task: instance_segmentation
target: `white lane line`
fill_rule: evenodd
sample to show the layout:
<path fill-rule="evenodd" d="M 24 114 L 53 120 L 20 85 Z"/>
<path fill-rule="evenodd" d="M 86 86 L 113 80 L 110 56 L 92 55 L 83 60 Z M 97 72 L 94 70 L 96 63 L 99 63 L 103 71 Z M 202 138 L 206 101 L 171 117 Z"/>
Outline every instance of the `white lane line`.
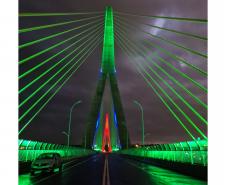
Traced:
<path fill-rule="evenodd" d="M 69 170 L 70 169 L 77 166 L 82 164 L 92 159 L 93 157 L 93 156 L 83 161 L 76 163 L 76 164 L 69 167 L 63 170 L 62 169 L 62 173 Z M 33 184 L 37 184 L 54 176 L 59 175 L 57 174 L 53 174 L 49 176 L 48 176 L 33 183 Z"/>
<path fill-rule="evenodd" d="M 107 159 L 107 185 L 110 185 L 110 181 L 109 168 L 109 164 L 108 166 L 109 162 L 108 164 L 108 157 Z"/>
<path fill-rule="evenodd" d="M 103 174 L 102 185 L 106 185 L 106 157 L 105 155 L 104 167 Z"/>
<path fill-rule="evenodd" d="M 109 171 L 108 158 L 106 154 L 105 156 L 104 167 L 103 174 L 102 185 L 110 185 L 110 180 Z"/>
<path fill-rule="evenodd" d="M 67 165 L 74 162 L 78 160 L 78 158 L 77 158 L 75 159 L 74 159 L 70 161 L 63 163 L 63 165 Z"/>

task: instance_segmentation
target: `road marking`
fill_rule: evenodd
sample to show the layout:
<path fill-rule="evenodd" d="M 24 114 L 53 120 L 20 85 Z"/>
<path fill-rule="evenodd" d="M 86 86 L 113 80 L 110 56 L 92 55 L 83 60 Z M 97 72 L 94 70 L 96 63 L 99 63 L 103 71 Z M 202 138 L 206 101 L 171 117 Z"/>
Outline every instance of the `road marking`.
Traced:
<path fill-rule="evenodd" d="M 105 156 L 104 167 L 103 174 L 102 185 L 106 185 L 105 181 L 106 183 L 106 158 Z"/>
<path fill-rule="evenodd" d="M 103 176 L 102 185 L 110 185 L 110 181 L 109 170 L 108 159 L 107 155 L 105 155 L 104 168 L 103 172 Z"/>
<path fill-rule="evenodd" d="M 84 163 L 85 163 L 93 158 L 93 156 L 83 161 L 79 162 L 74 165 L 71 166 L 67 168 L 62 170 L 62 173 L 66 171 L 67 171 L 72 168 L 80 165 Z M 59 175 L 57 174 L 53 174 L 49 176 L 48 176 L 37 181 L 32 184 L 37 184 L 54 176 Z"/>
<path fill-rule="evenodd" d="M 107 160 L 107 185 L 110 185 L 110 180 L 109 171 L 108 158 Z"/>

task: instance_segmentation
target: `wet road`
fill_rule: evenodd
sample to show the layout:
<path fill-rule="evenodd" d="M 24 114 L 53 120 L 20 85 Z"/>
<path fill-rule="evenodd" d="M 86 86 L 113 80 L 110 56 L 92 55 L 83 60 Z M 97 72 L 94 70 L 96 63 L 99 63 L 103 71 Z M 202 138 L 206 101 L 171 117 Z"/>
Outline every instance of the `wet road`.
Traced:
<path fill-rule="evenodd" d="M 29 174 L 24 174 L 19 176 L 19 185 L 53 185 L 51 184 L 58 185 L 206 185 L 207 182 L 194 179 L 191 177 L 179 174 L 175 172 L 158 167 L 139 162 L 133 160 L 121 158 L 120 156 L 113 154 L 109 155 L 99 154 L 82 160 L 74 162 L 73 161 L 65 165 L 64 165 L 62 173 L 55 172 L 54 174 L 39 174 L 32 176 Z"/>

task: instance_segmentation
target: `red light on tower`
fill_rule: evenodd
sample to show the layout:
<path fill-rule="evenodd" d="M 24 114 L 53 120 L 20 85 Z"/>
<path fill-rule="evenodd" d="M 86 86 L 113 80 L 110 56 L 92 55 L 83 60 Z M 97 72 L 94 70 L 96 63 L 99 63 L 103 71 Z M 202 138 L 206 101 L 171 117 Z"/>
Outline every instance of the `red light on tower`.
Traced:
<path fill-rule="evenodd" d="M 112 151 L 110 137 L 110 133 L 109 122 L 109 118 L 108 113 L 106 113 L 105 118 L 105 122 L 103 134 L 102 147 L 102 152 L 110 152 Z"/>

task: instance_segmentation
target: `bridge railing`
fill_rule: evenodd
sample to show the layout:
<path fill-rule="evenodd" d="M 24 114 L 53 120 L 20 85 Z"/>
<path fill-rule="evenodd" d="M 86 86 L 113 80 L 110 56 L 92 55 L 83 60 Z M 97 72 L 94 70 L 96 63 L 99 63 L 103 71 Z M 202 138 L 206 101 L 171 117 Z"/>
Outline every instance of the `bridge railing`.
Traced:
<path fill-rule="evenodd" d="M 183 142 L 168 144 L 157 144 L 146 146 L 140 146 L 132 148 L 127 149 L 120 151 L 120 153 L 137 157 L 149 158 L 169 161 L 176 162 L 188 163 L 194 165 L 200 165 L 207 166 L 208 157 L 207 156 L 208 145 L 206 140 L 201 140 L 199 141 L 193 141 Z"/>
<path fill-rule="evenodd" d="M 78 147 L 61 145 L 48 143 L 35 141 L 19 139 L 19 143 L 18 144 L 19 148 L 18 152 L 19 156 L 19 161 L 21 162 L 25 162 L 32 161 L 40 155 L 40 154 L 45 153 L 50 153 L 55 152 L 60 154 L 63 159 L 67 159 L 75 157 L 82 157 L 90 155 L 94 153 L 94 151 L 92 150 L 82 148 Z"/>

